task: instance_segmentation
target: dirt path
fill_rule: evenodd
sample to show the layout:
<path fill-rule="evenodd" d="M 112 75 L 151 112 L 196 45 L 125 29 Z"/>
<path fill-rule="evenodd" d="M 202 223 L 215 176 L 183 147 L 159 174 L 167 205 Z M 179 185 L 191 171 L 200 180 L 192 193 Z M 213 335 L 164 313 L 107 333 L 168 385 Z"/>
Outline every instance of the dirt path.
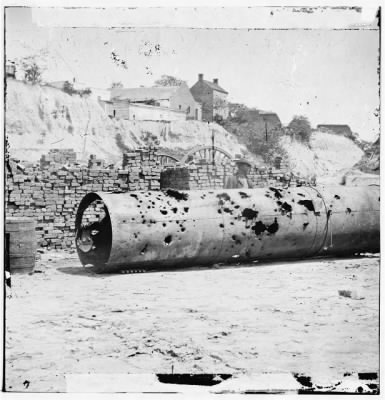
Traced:
<path fill-rule="evenodd" d="M 69 373 L 171 373 L 173 367 L 174 373 L 256 373 L 269 371 L 298 372 L 312 376 L 313 381 L 326 382 L 340 378 L 345 372 L 377 372 L 379 365 L 379 258 L 320 260 L 214 269 L 179 271 L 126 275 L 96 275 L 82 268 L 75 254 L 46 253 L 36 267 L 37 274 L 12 277 L 12 297 L 6 301 L 6 389 L 12 391 L 66 391 L 65 375 Z M 355 290 L 355 298 L 341 297 L 338 290 Z"/>

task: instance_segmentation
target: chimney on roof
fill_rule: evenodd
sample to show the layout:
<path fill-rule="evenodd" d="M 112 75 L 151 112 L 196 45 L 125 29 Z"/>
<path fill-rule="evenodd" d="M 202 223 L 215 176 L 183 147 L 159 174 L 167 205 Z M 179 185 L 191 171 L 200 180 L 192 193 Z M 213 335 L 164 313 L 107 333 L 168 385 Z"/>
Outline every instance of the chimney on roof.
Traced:
<path fill-rule="evenodd" d="M 201 81 L 203 80 L 203 74 L 201 73 L 199 74 L 198 75 L 198 80 Z"/>
<path fill-rule="evenodd" d="M 218 78 L 214 78 L 213 81 L 214 84 L 218 85 Z"/>

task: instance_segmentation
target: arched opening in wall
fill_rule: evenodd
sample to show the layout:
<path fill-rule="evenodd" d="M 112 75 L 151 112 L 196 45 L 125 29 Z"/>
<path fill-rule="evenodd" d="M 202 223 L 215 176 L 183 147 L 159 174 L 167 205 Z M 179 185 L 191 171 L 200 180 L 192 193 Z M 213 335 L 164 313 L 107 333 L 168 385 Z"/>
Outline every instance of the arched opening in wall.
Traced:
<path fill-rule="evenodd" d="M 107 207 L 97 193 L 89 193 L 84 197 L 79 206 L 76 217 L 75 226 L 76 232 L 75 237 L 77 250 L 80 260 L 83 265 L 103 266 L 108 260 L 110 255 L 112 243 L 112 230 L 110 216 Z"/>
<path fill-rule="evenodd" d="M 114 108 L 113 113 L 113 117 L 116 117 L 116 111 Z"/>

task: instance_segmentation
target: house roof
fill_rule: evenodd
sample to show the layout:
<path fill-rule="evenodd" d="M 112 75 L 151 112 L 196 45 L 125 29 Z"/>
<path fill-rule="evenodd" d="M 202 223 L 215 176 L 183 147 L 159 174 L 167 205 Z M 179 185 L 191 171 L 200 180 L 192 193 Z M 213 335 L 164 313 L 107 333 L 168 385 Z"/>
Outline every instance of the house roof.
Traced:
<path fill-rule="evenodd" d="M 228 92 L 226 91 L 221 87 L 219 85 L 209 81 L 205 80 L 202 81 L 212 89 L 223 93 L 228 94 Z"/>
<path fill-rule="evenodd" d="M 345 133 L 350 133 L 352 132 L 350 127 L 349 126 L 349 125 L 344 124 L 338 125 L 340 124 L 320 124 L 316 126 L 319 129 L 327 129 L 335 132 L 342 133 L 347 132 Z"/>
<path fill-rule="evenodd" d="M 111 90 L 111 99 L 118 100 L 143 101 L 154 100 L 166 100 L 170 99 L 175 92 L 181 87 L 179 86 L 171 86 L 167 87 L 154 87 L 132 88 L 115 88 Z"/>

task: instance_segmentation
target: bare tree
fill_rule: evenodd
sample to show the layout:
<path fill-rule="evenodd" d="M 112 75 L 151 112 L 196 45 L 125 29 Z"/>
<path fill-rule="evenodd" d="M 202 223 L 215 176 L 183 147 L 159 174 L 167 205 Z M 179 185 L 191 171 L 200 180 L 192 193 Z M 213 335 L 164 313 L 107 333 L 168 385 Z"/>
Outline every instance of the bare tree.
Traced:
<path fill-rule="evenodd" d="M 162 75 L 160 79 L 159 79 L 154 82 L 155 86 L 179 86 L 183 83 L 186 82 L 182 80 L 173 76 L 167 75 Z"/>

